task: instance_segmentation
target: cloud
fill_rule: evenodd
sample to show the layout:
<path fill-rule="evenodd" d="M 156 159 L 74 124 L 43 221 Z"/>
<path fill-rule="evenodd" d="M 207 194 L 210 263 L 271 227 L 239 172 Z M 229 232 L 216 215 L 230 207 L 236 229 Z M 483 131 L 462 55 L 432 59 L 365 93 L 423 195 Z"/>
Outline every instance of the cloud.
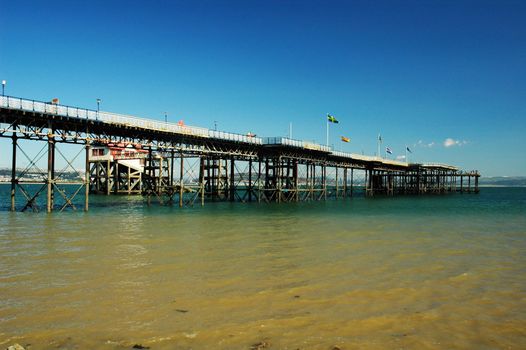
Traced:
<path fill-rule="evenodd" d="M 448 148 L 451 147 L 456 146 L 460 146 L 464 145 L 468 143 L 466 140 L 457 140 L 450 138 L 446 138 L 443 143 L 444 147 Z"/>
<path fill-rule="evenodd" d="M 431 148 L 437 144 L 434 141 L 430 142 L 425 142 L 422 140 L 418 140 L 418 142 L 414 144 L 413 143 L 413 147 L 418 147 Z"/>
<path fill-rule="evenodd" d="M 406 156 L 405 158 L 405 155 L 400 155 L 395 158 L 398 160 L 405 160 Z"/>

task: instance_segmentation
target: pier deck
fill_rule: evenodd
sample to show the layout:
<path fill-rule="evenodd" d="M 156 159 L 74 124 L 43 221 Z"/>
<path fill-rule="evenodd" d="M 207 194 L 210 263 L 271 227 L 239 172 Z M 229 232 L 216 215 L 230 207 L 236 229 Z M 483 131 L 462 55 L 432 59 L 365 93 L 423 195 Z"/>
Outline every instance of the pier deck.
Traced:
<path fill-rule="evenodd" d="M 460 192 L 478 192 L 479 173 L 475 171 L 463 171 L 456 167 L 443 164 L 416 164 L 376 157 L 336 151 L 324 145 L 281 137 L 257 137 L 118 114 L 6 96 L 0 98 L 0 137 L 12 139 L 11 210 L 39 209 L 35 203 L 35 198 L 46 192 L 46 211 L 73 207 L 73 196 L 68 196 L 60 187 L 60 174 L 55 168 L 57 153 L 64 156 L 57 147 L 60 143 L 78 144 L 85 152 L 84 182 L 75 193 L 85 192 L 84 210 L 88 210 L 90 193 L 116 194 L 121 193 L 142 193 L 150 199 L 155 198 L 162 202 L 178 202 L 180 206 L 189 205 L 207 200 L 272 201 L 276 202 L 325 199 L 329 197 L 340 198 L 352 196 L 355 182 L 355 171 L 363 172 L 365 196 L 385 195 Z M 38 155 L 40 159 L 47 155 L 47 169 L 42 171 L 41 178 L 45 185 L 36 193 L 30 193 L 17 170 L 17 152 L 23 152 L 20 140 L 45 142 L 48 146 Z M 97 159 L 91 151 L 99 146 L 138 150 L 144 155 L 140 171 L 116 159 Z M 23 194 L 25 205 L 17 208 L 16 199 L 17 189 Z M 64 201 L 58 208 L 55 202 L 55 191 Z M 38 159 L 29 159 L 35 165 Z M 72 161 L 64 158 L 70 166 Z"/>

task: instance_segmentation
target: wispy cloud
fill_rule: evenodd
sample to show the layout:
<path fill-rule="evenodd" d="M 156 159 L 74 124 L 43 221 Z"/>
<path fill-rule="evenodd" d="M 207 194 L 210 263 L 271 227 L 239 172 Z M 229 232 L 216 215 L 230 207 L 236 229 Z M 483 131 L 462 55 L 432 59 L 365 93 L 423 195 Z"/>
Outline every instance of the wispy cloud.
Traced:
<path fill-rule="evenodd" d="M 424 140 L 420 140 L 415 144 L 414 143 L 413 147 L 420 147 L 431 148 L 437 144 L 433 141 L 429 142 L 422 141 Z"/>
<path fill-rule="evenodd" d="M 447 148 L 455 146 L 460 146 L 464 145 L 468 143 L 466 140 L 456 140 L 452 138 L 446 138 L 443 143 L 443 146 Z"/>
<path fill-rule="evenodd" d="M 405 160 L 406 156 L 405 158 L 405 155 L 400 155 L 395 158 L 398 160 Z"/>

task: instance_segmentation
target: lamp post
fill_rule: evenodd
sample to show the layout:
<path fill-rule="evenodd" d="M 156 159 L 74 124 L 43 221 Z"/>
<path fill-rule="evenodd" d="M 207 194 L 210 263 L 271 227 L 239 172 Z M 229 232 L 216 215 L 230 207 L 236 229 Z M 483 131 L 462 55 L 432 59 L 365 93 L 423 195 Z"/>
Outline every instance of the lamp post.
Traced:
<path fill-rule="evenodd" d="M 6 80 L 2 80 L 2 96 L 5 96 L 5 90 Z"/>
<path fill-rule="evenodd" d="M 164 115 L 165 123 L 167 123 L 167 112 L 164 112 Z"/>
<path fill-rule="evenodd" d="M 217 121 L 214 121 L 214 130 L 217 131 Z"/>
<path fill-rule="evenodd" d="M 96 101 L 97 103 L 97 107 L 96 120 L 98 120 L 100 109 L 100 104 L 102 100 L 99 98 L 97 98 Z"/>

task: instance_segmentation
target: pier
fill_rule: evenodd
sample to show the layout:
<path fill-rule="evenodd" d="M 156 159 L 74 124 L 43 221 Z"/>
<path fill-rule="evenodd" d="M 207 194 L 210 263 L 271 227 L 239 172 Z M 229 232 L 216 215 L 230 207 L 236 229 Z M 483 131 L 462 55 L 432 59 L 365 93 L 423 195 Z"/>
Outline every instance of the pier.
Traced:
<path fill-rule="evenodd" d="M 368 197 L 410 194 L 434 194 L 454 192 L 478 193 L 479 171 L 465 171 L 451 165 L 431 163 L 409 163 L 378 157 L 335 151 L 324 145 L 281 137 L 259 137 L 252 135 L 244 135 L 130 116 L 14 97 L 2 96 L 0 100 L 0 137 L 12 139 L 10 150 L 2 150 L 3 154 L 12 153 L 11 178 L 10 207 L 12 211 L 41 210 L 35 199 L 46 195 L 46 211 L 78 209 L 73 200 L 80 193 L 84 194 L 83 210 L 89 210 L 89 198 L 91 194 L 117 195 L 122 194 L 143 194 L 147 200 L 183 206 L 198 204 L 203 206 L 206 201 L 282 202 L 351 198 L 356 191 L 356 173 L 362 173 L 364 195 Z M 65 191 L 62 177 L 66 169 L 56 169 L 56 160 L 61 157 L 72 170 L 78 157 L 84 158 L 83 181 L 72 191 Z M 39 170 L 39 179 L 32 181 L 23 180 L 24 171 L 16 168 L 21 155 L 33 166 L 47 158 L 47 167 Z M 59 148 L 61 144 L 78 144 L 79 150 L 74 159 L 68 159 Z M 25 141 L 38 142 L 43 146 L 36 156 L 30 158 L 24 150 Z M 39 186 L 26 186 L 35 183 Z"/>

